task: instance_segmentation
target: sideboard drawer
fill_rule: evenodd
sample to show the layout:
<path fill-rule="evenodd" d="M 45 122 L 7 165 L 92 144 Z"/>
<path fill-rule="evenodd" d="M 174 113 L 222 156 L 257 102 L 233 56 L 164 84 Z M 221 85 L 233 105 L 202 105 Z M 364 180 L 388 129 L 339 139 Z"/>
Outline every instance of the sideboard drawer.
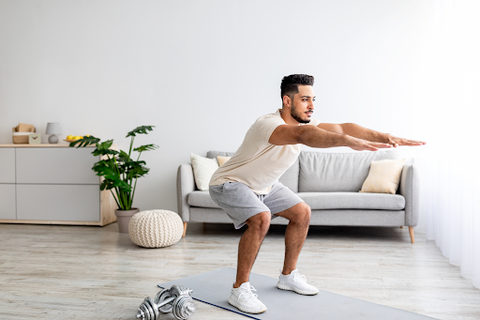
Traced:
<path fill-rule="evenodd" d="M 27 185 L 17 184 L 17 219 L 22 220 L 41 220 L 64 221 L 100 221 L 100 194 L 98 185 Z"/>
<path fill-rule="evenodd" d="M 16 201 L 15 188 L 15 184 L 0 184 L 0 219 L 16 219 Z"/>
<path fill-rule="evenodd" d="M 17 176 L 16 183 L 62 184 L 99 184 L 99 178 L 91 169 L 97 159 L 91 153 L 93 148 L 83 148 L 79 149 L 73 148 L 41 148 L 36 149 L 30 148 L 18 148 L 16 151 Z"/>
<path fill-rule="evenodd" d="M 15 176 L 15 148 L 0 148 L 0 183 L 16 183 Z"/>

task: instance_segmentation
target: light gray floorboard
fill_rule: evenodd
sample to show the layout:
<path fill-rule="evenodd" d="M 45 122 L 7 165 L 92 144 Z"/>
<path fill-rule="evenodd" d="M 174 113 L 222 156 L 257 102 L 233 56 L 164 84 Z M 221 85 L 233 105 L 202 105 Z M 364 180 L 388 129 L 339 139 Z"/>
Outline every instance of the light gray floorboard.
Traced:
<path fill-rule="evenodd" d="M 235 231 L 231 225 L 201 224 L 190 223 L 186 237 L 171 247 L 159 249 L 144 249 L 133 244 L 127 234 L 118 234 L 116 224 L 101 227 L 0 224 L 0 319 L 135 319 L 136 310 L 146 296 L 154 296 L 158 290 L 156 284 L 224 267 L 235 267 L 237 244 L 242 231 Z M 432 241 L 425 241 L 423 234 L 417 233 L 415 245 L 409 242 L 408 228 L 376 228 L 312 227 L 298 264 L 299 270 L 312 283 L 323 290 L 445 320 L 467 320 L 480 319 L 480 291 L 472 286 L 469 281 L 461 277 L 459 269 L 449 264 Z M 270 277 L 277 277 L 283 261 L 283 240 L 284 226 L 272 226 L 259 254 L 253 272 Z M 198 302 L 197 311 L 192 318 L 197 320 L 226 319 L 248 319 L 238 315 Z M 174 319 L 171 315 L 161 319 Z"/>

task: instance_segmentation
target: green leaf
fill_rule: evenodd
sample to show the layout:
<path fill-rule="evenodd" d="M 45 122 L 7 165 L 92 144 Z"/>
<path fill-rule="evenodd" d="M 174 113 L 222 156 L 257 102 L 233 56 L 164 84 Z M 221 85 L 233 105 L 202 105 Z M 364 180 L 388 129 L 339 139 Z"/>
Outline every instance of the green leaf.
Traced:
<path fill-rule="evenodd" d="M 119 152 L 109 148 L 111 147 L 113 143 L 113 138 L 112 140 L 108 140 L 100 143 L 97 143 L 97 148 L 91 153 L 95 156 L 111 155 L 115 155 L 119 154 Z"/>
<path fill-rule="evenodd" d="M 134 151 L 140 152 L 154 150 L 158 148 L 160 146 L 153 144 L 149 144 L 147 145 L 143 145 L 134 149 Z"/>
<path fill-rule="evenodd" d="M 110 160 L 102 160 L 96 163 L 95 163 L 93 167 L 92 168 L 93 171 L 97 173 L 98 176 L 103 176 L 107 179 L 113 179 L 119 176 L 118 175 L 118 174 L 114 163 Z"/>
<path fill-rule="evenodd" d="M 153 131 L 153 128 L 156 126 L 140 126 L 129 132 L 128 133 L 126 137 L 131 137 L 131 136 L 135 137 L 138 134 L 148 134 L 148 131 Z"/>
<path fill-rule="evenodd" d="M 116 178 L 117 179 L 109 179 L 105 178 L 101 184 L 100 186 L 100 190 L 110 190 L 116 188 L 117 188 L 124 192 L 131 192 L 132 188 L 130 185 L 120 179 Z"/>
<path fill-rule="evenodd" d="M 121 162 L 126 162 L 131 160 L 131 159 L 128 155 L 127 153 L 122 150 L 121 149 L 119 153 L 118 160 Z"/>
<path fill-rule="evenodd" d="M 90 145 L 94 145 L 98 143 L 100 140 L 100 139 L 93 136 L 88 136 L 90 137 L 84 136 L 83 138 L 70 143 L 69 146 L 70 147 L 75 147 L 75 145 L 78 149 L 80 147 L 85 147 Z"/>
<path fill-rule="evenodd" d="M 95 156 L 113 155 L 118 155 L 119 152 L 115 150 L 111 149 L 99 149 L 97 148 L 91 153 Z"/>

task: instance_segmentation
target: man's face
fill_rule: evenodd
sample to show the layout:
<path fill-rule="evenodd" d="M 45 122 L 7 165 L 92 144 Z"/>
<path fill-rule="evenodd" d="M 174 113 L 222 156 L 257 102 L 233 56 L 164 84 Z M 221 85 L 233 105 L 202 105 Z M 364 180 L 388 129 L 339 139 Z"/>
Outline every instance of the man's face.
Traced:
<path fill-rule="evenodd" d="M 292 104 L 291 109 L 291 115 L 297 122 L 307 124 L 305 123 L 309 123 L 314 109 L 314 104 L 315 98 L 312 86 L 298 85 L 298 91 L 300 92 L 294 95 Z"/>

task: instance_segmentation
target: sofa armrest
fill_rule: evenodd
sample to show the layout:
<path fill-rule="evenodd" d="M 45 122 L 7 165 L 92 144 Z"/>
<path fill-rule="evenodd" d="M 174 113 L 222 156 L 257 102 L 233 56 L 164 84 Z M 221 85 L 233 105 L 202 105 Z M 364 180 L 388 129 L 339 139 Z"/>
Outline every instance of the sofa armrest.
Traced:
<path fill-rule="evenodd" d="M 191 164 L 181 164 L 178 169 L 177 174 L 177 199 L 178 213 L 184 222 L 188 222 L 190 217 L 189 207 L 187 200 L 188 194 L 195 190 L 195 183 L 193 171 Z"/>
<path fill-rule="evenodd" d="M 418 224 L 419 208 L 419 188 L 419 177 L 416 167 L 412 164 L 406 164 L 403 168 L 400 184 L 400 194 L 405 197 L 405 226 L 415 226 Z"/>

